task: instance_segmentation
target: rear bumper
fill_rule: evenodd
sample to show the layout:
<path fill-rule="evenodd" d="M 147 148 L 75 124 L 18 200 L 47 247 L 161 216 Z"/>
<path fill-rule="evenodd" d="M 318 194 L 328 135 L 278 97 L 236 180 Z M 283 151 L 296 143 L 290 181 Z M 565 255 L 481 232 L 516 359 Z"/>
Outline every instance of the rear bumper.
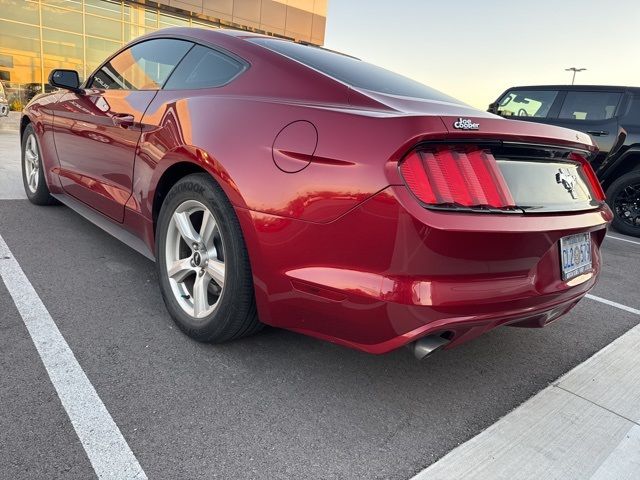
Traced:
<path fill-rule="evenodd" d="M 600 248 L 611 214 L 607 207 L 587 212 L 564 215 L 498 214 L 465 214 L 429 211 L 419 206 L 405 187 L 390 187 L 330 224 L 315 224 L 247 211 L 238 211 L 251 255 L 260 319 L 266 323 L 289 329 L 373 353 L 384 353 L 429 334 L 448 332 L 452 339 L 448 349 L 499 325 L 542 326 L 564 314 L 594 286 L 601 266 Z M 558 242 L 561 237 L 581 232 L 591 232 L 593 270 L 567 282 L 561 281 Z"/>

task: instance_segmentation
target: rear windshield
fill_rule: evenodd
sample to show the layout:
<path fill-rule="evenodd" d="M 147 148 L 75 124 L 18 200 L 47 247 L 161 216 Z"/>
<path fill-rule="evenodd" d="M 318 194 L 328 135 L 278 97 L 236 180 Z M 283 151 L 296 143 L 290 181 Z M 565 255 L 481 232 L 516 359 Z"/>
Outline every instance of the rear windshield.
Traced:
<path fill-rule="evenodd" d="M 317 47 L 309 46 L 283 40 L 263 38 L 256 38 L 251 41 L 304 64 L 351 86 L 358 88 L 380 93 L 460 104 L 462 102 L 423 84 L 375 65 L 341 54 Z"/>

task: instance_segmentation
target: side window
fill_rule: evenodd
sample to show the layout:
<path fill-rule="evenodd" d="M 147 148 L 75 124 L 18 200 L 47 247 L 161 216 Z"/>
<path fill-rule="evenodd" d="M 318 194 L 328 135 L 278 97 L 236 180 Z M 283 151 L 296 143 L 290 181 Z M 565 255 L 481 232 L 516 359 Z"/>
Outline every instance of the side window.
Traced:
<path fill-rule="evenodd" d="M 558 118 L 564 119 L 577 120 L 606 120 L 614 117 L 619 102 L 622 94 L 618 92 L 599 92 L 577 91 L 569 91 L 567 94 Z"/>
<path fill-rule="evenodd" d="M 245 67 L 243 64 L 228 56 L 215 50 L 197 44 L 186 56 L 166 83 L 164 89 L 195 89 L 209 87 L 218 87 L 227 84 L 243 71 Z"/>
<path fill-rule="evenodd" d="M 498 102 L 498 113 L 502 116 L 509 117 L 513 116 L 526 117 L 543 118 L 547 117 L 552 106 L 559 92 L 556 90 L 511 90 Z"/>
<path fill-rule="evenodd" d="M 640 126 L 640 94 L 634 94 L 629 105 L 627 113 L 622 121 L 622 125 L 629 125 Z"/>
<path fill-rule="evenodd" d="M 152 39 L 135 45 L 117 55 L 95 73 L 88 87 L 109 90 L 115 89 L 134 90 L 153 90 L 160 89 L 175 67 L 193 45 L 188 41 L 169 39 Z"/>

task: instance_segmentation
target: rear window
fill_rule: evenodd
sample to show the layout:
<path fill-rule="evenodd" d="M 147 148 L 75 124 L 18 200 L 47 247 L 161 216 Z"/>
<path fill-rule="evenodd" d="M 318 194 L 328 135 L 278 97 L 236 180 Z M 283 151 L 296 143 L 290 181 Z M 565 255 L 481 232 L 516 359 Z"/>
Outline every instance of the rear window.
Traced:
<path fill-rule="evenodd" d="M 616 112 L 617 107 L 621 97 L 621 93 L 615 92 L 606 92 L 570 91 L 567 94 L 558 118 L 564 119 L 577 120 L 605 120 L 613 118 Z"/>
<path fill-rule="evenodd" d="M 556 90 L 512 90 L 503 96 L 498 105 L 498 114 L 502 116 L 509 117 L 515 116 L 520 117 L 525 117 L 544 118 L 548 116 L 552 106 L 559 92 Z"/>
<path fill-rule="evenodd" d="M 320 48 L 277 39 L 256 38 L 251 41 L 290 58 L 354 87 L 380 93 L 460 104 L 463 104 L 458 100 L 423 84 L 375 65 L 341 54 Z"/>

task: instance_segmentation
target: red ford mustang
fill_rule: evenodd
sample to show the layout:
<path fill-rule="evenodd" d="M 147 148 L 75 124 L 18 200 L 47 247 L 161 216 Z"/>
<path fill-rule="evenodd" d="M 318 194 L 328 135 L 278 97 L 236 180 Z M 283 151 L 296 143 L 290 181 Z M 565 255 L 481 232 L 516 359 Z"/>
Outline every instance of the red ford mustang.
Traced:
<path fill-rule="evenodd" d="M 170 313 L 183 331 L 200 341 L 223 342 L 258 331 L 263 324 L 289 329 L 373 353 L 383 353 L 410 343 L 419 358 L 441 347 L 457 345 L 500 325 L 541 327 L 567 312 L 593 287 L 601 265 L 600 248 L 611 214 L 588 161 L 597 149 L 586 134 L 544 125 L 510 121 L 474 109 L 424 85 L 346 55 L 278 39 L 242 32 L 172 28 L 139 38 L 106 60 L 82 85 L 74 71 L 53 70 L 49 83 L 62 89 L 36 98 L 26 107 L 21 124 L 24 184 L 29 200 L 40 205 L 59 200 L 156 262 L 163 298 Z"/>

